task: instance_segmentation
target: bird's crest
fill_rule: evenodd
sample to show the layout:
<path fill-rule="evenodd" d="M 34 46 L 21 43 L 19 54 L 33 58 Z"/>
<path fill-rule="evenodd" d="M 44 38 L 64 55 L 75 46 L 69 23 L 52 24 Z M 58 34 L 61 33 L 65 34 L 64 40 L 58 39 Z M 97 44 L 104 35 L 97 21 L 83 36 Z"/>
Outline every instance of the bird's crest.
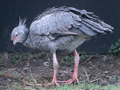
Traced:
<path fill-rule="evenodd" d="M 26 24 L 26 17 L 25 19 L 21 19 L 19 16 L 19 25 L 17 26 L 26 26 L 25 22 Z"/>

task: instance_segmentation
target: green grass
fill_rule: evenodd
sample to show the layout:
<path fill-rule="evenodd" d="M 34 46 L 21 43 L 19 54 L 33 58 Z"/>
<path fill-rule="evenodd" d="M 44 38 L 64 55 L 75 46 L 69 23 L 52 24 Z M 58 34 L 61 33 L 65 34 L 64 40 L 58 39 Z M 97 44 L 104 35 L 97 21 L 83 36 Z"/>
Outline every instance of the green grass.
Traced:
<path fill-rule="evenodd" d="M 24 54 L 28 57 L 29 56 L 34 54 L 32 52 L 28 52 Z"/>
<path fill-rule="evenodd" d="M 20 90 L 21 86 L 20 84 L 16 83 L 12 86 L 15 90 Z"/>
<path fill-rule="evenodd" d="M 53 90 L 120 90 L 120 86 L 118 84 L 117 86 L 113 85 L 102 86 L 93 84 L 89 84 L 81 83 L 78 85 L 72 85 L 74 86 L 69 85 L 65 85 L 60 87 L 61 88 L 57 87 Z"/>

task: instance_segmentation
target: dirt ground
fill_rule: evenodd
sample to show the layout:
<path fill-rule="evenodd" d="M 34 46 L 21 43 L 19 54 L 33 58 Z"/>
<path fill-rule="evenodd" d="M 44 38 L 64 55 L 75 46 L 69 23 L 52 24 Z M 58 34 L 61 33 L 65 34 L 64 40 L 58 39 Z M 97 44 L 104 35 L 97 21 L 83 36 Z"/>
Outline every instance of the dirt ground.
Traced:
<path fill-rule="evenodd" d="M 0 53 L 0 90 L 19 90 L 19 89 L 23 90 L 34 90 L 29 87 L 35 88 L 33 89 L 36 90 L 43 90 L 42 88 L 46 88 L 45 90 L 52 89 L 56 87 L 55 85 L 49 86 L 45 85 L 49 82 L 51 82 L 53 75 L 53 71 L 52 58 L 46 55 L 47 54 L 40 53 L 34 54 L 30 52 L 26 53 L 9 52 L 11 53 Z M 85 60 L 81 60 L 79 64 L 78 76 L 79 82 L 84 81 L 87 83 L 91 83 L 98 84 L 102 86 L 109 85 L 107 84 L 112 84 L 116 85 L 119 80 L 120 82 L 120 59 L 119 57 L 104 55 L 88 55 L 88 56 Z M 58 80 L 67 80 L 71 78 L 73 73 L 74 65 L 73 61 L 70 61 L 70 62 L 64 58 L 59 60 L 59 65 L 57 77 Z M 38 83 L 43 84 L 39 86 L 37 86 L 35 85 Z M 70 54 L 69 56 L 70 56 L 69 60 L 70 59 L 72 58 Z"/>

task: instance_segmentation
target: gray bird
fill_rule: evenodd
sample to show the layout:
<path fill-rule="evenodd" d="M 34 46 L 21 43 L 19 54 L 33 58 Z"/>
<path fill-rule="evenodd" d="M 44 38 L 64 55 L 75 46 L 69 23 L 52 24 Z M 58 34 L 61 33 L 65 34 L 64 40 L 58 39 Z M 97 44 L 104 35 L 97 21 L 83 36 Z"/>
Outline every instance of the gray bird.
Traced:
<path fill-rule="evenodd" d="M 110 32 L 111 33 L 114 28 L 106 23 L 99 19 L 100 18 L 92 13 L 94 12 L 88 12 L 85 10 L 81 10 L 71 7 L 67 7 L 63 6 L 58 8 L 54 7 L 50 9 L 47 10 L 35 18 L 33 22 L 31 24 L 29 29 L 27 28 L 25 24 L 26 20 L 19 20 L 19 25 L 13 29 L 12 33 L 11 34 L 11 40 L 13 40 L 13 44 L 15 45 L 17 43 L 23 43 L 25 47 L 26 46 L 33 49 L 37 49 L 44 52 L 49 53 L 51 53 L 53 56 L 53 64 L 54 72 L 52 82 L 47 85 L 51 85 L 53 83 L 60 87 L 60 86 L 56 78 L 57 71 L 58 67 L 57 55 L 66 55 L 74 51 L 74 60 L 75 64 L 72 79 L 70 79 L 66 81 L 58 81 L 67 84 L 69 84 L 75 81 L 76 80 L 79 84 L 79 81 L 77 75 L 78 67 L 80 58 L 76 50 L 77 47 L 81 45 L 81 44 L 92 36 L 94 36 L 98 34 L 105 34 Z"/>

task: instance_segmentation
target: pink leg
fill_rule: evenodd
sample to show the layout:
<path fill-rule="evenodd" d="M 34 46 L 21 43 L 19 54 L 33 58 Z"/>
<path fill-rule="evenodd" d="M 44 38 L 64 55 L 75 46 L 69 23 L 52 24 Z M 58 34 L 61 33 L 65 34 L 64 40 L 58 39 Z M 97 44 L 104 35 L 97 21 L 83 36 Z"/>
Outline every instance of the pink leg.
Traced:
<path fill-rule="evenodd" d="M 58 67 L 58 63 L 56 55 L 56 53 L 54 53 L 53 56 L 53 63 L 54 73 L 53 77 L 52 82 L 47 85 L 52 85 L 52 83 L 55 83 L 59 88 L 60 86 L 57 82 L 56 76 Z"/>
<path fill-rule="evenodd" d="M 57 82 L 62 82 L 66 84 L 69 84 L 75 81 L 76 80 L 78 84 L 79 82 L 77 75 L 79 62 L 80 58 L 79 55 L 75 49 L 74 51 L 74 64 L 75 62 L 74 70 L 73 74 L 72 79 L 70 79 L 66 81 L 59 81 Z"/>

